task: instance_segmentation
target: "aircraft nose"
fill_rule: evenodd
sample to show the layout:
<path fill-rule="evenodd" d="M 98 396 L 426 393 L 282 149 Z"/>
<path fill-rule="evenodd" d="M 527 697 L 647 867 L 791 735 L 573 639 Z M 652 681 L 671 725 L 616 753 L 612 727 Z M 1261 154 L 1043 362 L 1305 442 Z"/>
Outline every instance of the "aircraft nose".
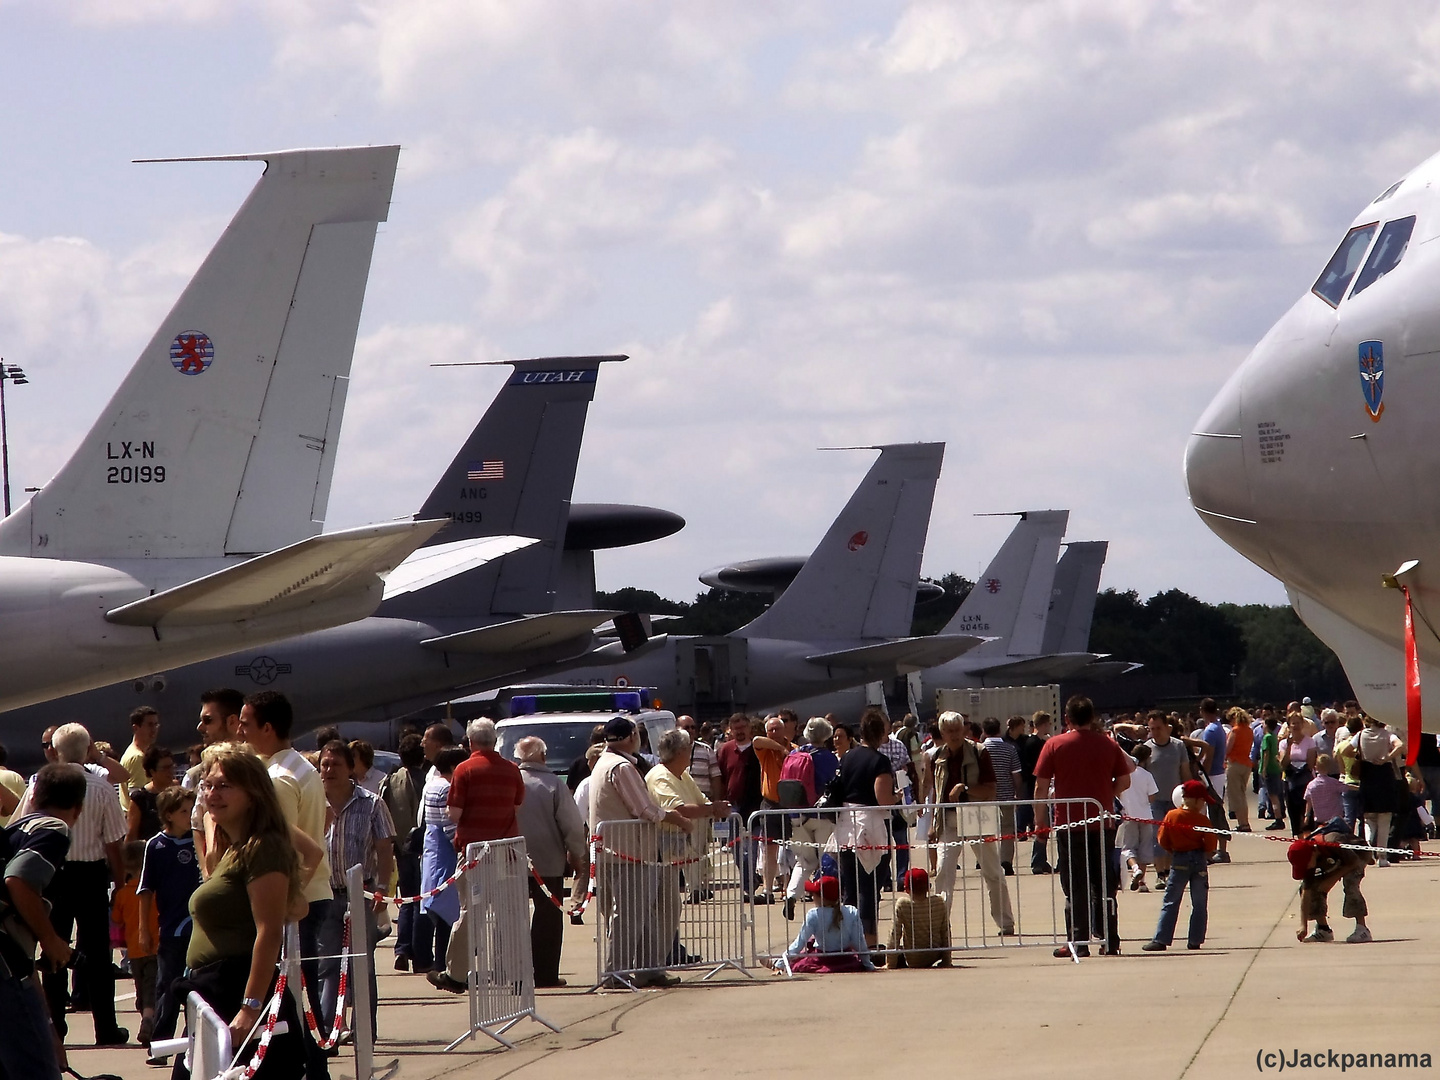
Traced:
<path fill-rule="evenodd" d="M 1240 401 L 1238 380 L 1232 378 L 1211 403 L 1195 426 L 1187 445 L 1184 466 L 1187 487 L 1192 504 L 1213 528 L 1216 517 L 1251 522 L 1255 519 L 1253 502 L 1244 467 Z"/>

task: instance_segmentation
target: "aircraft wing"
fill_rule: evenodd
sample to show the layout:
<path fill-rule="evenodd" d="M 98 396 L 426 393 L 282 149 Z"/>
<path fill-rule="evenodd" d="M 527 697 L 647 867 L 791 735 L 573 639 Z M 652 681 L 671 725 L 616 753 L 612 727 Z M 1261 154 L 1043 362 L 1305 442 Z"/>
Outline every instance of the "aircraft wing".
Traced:
<path fill-rule="evenodd" d="M 983 677 L 988 683 L 997 678 L 1038 682 L 1056 682 L 1073 678 L 1096 661 L 1104 659 L 1104 654 L 1084 653 L 1063 653 L 1028 657 L 999 662 L 976 670 L 972 673 Z"/>
<path fill-rule="evenodd" d="M 493 561 L 503 556 L 536 544 L 538 540 L 527 537 L 503 535 L 476 537 L 422 547 L 407 558 L 385 578 L 384 599 L 417 591 Z"/>
<path fill-rule="evenodd" d="M 447 523 L 443 520 L 420 520 L 361 527 L 313 537 L 106 612 L 107 622 L 136 626 L 193 626 L 240 622 L 289 611 L 372 588 L 426 540 Z"/>
<path fill-rule="evenodd" d="M 808 662 L 822 666 L 868 670 L 881 669 L 902 674 L 922 670 L 948 662 L 990 639 L 964 634 L 938 634 L 929 636 L 902 638 L 854 648 L 806 656 Z"/>
<path fill-rule="evenodd" d="M 546 613 L 423 640 L 422 647 L 438 651 L 465 653 L 503 654 L 553 646 L 590 633 L 597 627 L 625 613 L 613 610 L 584 610 Z"/>

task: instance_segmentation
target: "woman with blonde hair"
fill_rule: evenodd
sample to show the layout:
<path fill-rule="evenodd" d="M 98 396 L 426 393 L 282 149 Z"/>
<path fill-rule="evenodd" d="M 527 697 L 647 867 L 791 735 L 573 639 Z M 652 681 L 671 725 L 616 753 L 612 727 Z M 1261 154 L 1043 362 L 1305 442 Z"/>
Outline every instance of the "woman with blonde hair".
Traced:
<path fill-rule="evenodd" d="M 202 758 L 202 787 L 208 812 L 215 826 L 218 863 L 190 899 L 193 930 L 186 960 L 188 975 L 176 985 L 179 998 L 194 990 L 229 1022 L 236 1047 L 251 1033 L 273 993 L 285 923 L 305 911 L 302 889 L 320 859 L 317 845 L 304 861 L 282 812 L 265 766 L 253 753 L 235 743 L 209 747 Z M 318 1080 L 326 1076 L 323 1056 L 307 1052 L 304 1028 L 289 994 L 284 995 L 279 1017 L 289 1023 L 289 1032 L 275 1036 L 256 1074 L 258 1080 L 305 1076 Z M 174 1065 L 174 1080 L 189 1078 L 182 1056 Z"/>

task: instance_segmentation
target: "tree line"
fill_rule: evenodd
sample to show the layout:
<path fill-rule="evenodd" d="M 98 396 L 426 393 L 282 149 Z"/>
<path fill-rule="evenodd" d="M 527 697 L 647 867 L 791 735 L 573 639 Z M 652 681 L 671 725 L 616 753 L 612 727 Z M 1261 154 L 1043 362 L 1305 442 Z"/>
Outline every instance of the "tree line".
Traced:
<path fill-rule="evenodd" d="M 1201 693 L 1256 702 L 1282 702 L 1308 695 L 1319 701 L 1351 698 L 1355 696 L 1336 656 L 1305 626 L 1289 606 L 1209 604 L 1175 588 L 1142 599 L 1136 591 L 1107 589 L 1098 594 L 1089 650 L 1123 660 L 1142 663 L 1150 674 L 1195 674 Z M 768 595 L 709 589 L 688 603 L 670 600 L 648 590 L 628 588 L 596 595 L 599 606 L 680 616 L 662 626 L 667 633 L 709 636 L 730 633 L 759 615 L 770 604 Z M 950 573 L 936 580 L 945 594 L 916 608 L 911 633 L 919 635 L 936 633 L 950 620 L 974 584 L 960 574 Z"/>

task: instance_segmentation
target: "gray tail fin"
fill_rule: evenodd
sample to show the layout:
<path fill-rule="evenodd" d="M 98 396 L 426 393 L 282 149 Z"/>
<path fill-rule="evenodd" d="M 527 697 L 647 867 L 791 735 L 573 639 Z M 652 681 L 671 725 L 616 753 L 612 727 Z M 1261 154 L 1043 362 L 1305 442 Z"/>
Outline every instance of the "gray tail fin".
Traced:
<path fill-rule="evenodd" d="M 319 533 L 325 515 L 352 356 L 378 222 L 387 218 L 399 147 L 391 146 L 241 155 L 227 160 L 264 160 L 266 170 L 71 458 L 28 504 L 0 525 L 0 553 L 75 559 L 211 557 L 262 553 Z"/>
<path fill-rule="evenodd" d="M 935 490 L 943 459 L 943 442 L 881 446 L 878 458 L 795 579 L 771 607 L 737 633 L 744 636 L 810 640 L 899 637 L 908 636 Z"/>
<path fill-rule="evenodd" d="M 996 638 L 967 653 L 966 658 L 1037 655 L 1041 650 L 1060 546 L 1068 518 L 1068 510 L 1023 511 L 1017 524 L 942 633 L 963 633 Z"/>
<path fill-rule="evenodd" d="M 560 587 L 561 565 L 569 508 L 589 404 L 594 396 L 600 363 L 626 359 L 622 356 L 588 356 L 511 360 L 512 373 L 417 514 L 418 519 L 448 518 L 451 524 L 433 540 L 442 544 L 473 537 L 514 534 L 537 538 L 540 543 L 432 588 L 387 601 L 381 612 L 387 616 L 472 617 L 488 614 L 531 614 L 551 611 Z"/>
<path fill-rule="evenodd" d="M 1056 568 L 1052 604 L 1046 621 L 1044 640 L 1041 650 L 1046 655 L 1087 652 L 1102 570 L 1108 550 L 1108 541 L 1069 542 Z"/>

